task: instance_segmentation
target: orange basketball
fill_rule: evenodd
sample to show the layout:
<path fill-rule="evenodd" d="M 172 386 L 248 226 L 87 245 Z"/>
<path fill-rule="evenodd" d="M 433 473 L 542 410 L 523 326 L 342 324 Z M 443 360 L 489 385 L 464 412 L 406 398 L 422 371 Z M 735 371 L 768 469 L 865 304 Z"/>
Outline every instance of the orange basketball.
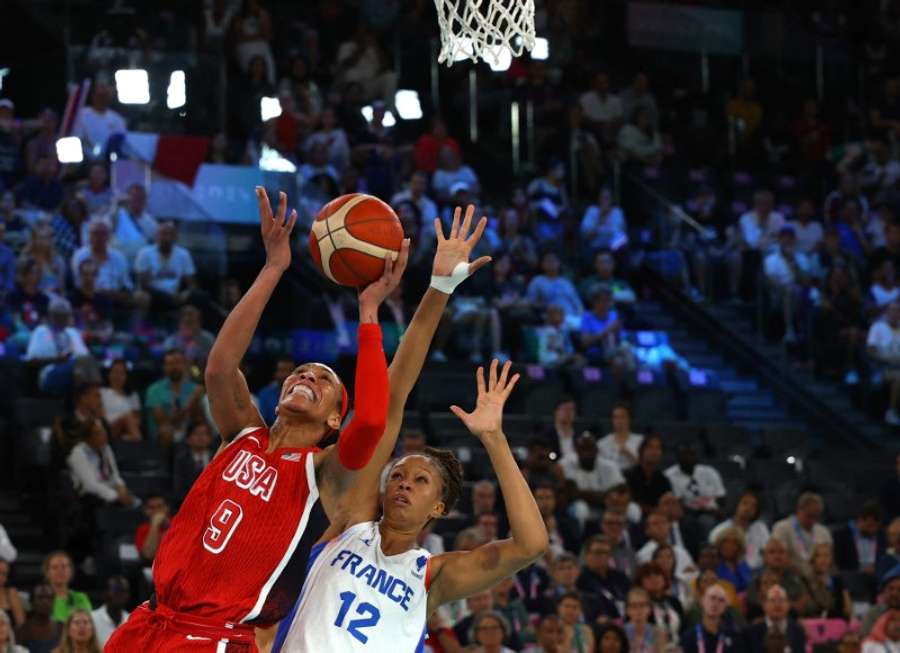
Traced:
<path fill-rule="evenodd" d="M 309 238 L 309 246 L 314 262 L 326 277 L 338 284 L 353 287 L 363 287 L 376 280 L 383 274 L 385 257 L 389 252 L 396 261 L 404 236 L 402 226 L 398 217 L 389 205 L 377 198 L 369 195 L 356 193 L 341 196 L 331 201 L 322 208 L 313 223 Z"/>

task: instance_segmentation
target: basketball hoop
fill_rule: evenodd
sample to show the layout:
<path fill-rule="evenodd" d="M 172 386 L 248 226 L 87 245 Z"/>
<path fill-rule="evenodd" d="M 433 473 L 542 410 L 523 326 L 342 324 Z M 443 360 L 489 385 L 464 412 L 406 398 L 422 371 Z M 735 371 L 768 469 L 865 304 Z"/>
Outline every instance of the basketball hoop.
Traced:
<path fill-rule="evenodd" d="M 467 58 L 475 62 L 479 59 L 492 62 L 497 66 L 506 49 L 515 57 L 521 56 L 525 50 L 531 51 L 535 44 L 535 17 L 534 0 L 435 0 L 441 31 L 441 49 L 438 61 L 449 65 Z"/>

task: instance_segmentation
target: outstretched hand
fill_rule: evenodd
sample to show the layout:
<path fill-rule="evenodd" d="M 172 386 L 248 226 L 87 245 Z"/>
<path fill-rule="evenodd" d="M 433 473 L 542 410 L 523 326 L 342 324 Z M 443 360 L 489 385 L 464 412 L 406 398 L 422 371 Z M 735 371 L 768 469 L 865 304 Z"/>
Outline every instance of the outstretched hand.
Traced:
<path fill-rule="evenodd" d="M 476 373 L 478 392 L 475 409 L 470 413 L 455 405 L 451 406 L 450 410 L 463 422 L 470 432 L 481 440 L 502 435 L 502 417 L 504 405 L 520 377 L 518 373 L 509 378 L 511 362 L 505 363 L 498 378 L 498 362 L 495 358 L 491 364 L 487 386 L 486 387 L 483 367 L 479 367 Z"/>
<path fill-rule="evenodd" d="M 359 294 L 359 302 L 361 312 L 367 308 L 377 310 L 381 304 L 399 284 L 408 262 L 410 243 L 410 238 L 404 238 L 395 262 L 390 255 L 386 255 L 384 271 L 381 277 L 361 290 Z"/>
<path fill-rule="evenodd" d="M 460 262 L 468 263 L 471 252 L 477 245 L 487 225 L 487 217 L 481 218 L 470 235 L 475 209 L 474 205 L 469 205 L 466 209 L 464 218 L 460 221 L 462 211 L 460 207 L 456 207 L 450 232 L 448 237 L 444 237 L 442 224 L 439 218 L 435 218 L 435 230 L 437 241 L 437 247 L 434 260 L 432 274 L 436 276 L 450 276 Z M 473 262 L 469 263 L 468 275 L 470 275 L 491 261 L 491 257 L 483 256 Z"/>
<path fill-rule="evenodd" d="M 256 193 L 258 201 L 261 226 L 261 233 L 267 257 L 266 265 L 271 266 L 283 271 L 289 267 L 291 262 L 290 236 L 297 220 L 297 211 L 293 209 L 286 221 L 287 199 L 285 192 L 280 192 L 277 213 L 273 216 L 272 207 L 265 189 L 260 186 L 256 186 Z"/>

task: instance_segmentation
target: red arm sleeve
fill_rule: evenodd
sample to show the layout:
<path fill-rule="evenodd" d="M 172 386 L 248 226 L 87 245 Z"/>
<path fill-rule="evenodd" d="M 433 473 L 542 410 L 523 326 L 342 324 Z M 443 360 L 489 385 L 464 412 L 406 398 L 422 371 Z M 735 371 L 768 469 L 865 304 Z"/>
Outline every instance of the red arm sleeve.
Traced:
<path fill-rule="evenodd" d="M 357 470 L 362 468 L 369 462 L 384 431 L 386 424 L 389 399 L 389 382 L 386 358 L 383 349 L 381 328 L 376 324 L 360 324 L 358 334 L 359 343 L 355 383 L 355 410 L 353 418 L 345 430 L 341 433 L 338 443 L 338 458 L 342 465 L 349 470 Z"/>

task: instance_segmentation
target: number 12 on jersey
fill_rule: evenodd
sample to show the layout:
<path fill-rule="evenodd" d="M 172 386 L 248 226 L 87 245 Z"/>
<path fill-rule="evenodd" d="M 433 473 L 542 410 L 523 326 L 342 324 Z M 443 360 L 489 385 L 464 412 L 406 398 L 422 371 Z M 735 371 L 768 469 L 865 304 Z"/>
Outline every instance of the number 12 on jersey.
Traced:
<path fill-rule="evenodd" d="M 371 627 L 377 624 L 380 619 L 380 612 L 377 607 L 367 602 L 363 602 L 356 605 L 355 613 L 364 618 L 350 620 L 346 627 L 349 633 L 356 639 L 364 644 L 368 642 L 368 636 L 360 631 L 361 629 Z M 334 624 L 336 627 L 343 628 L 346 616 L 357 596 L 354 592 L 346 591 L 339 595 L 342 602 L 341 606 Z"/>

